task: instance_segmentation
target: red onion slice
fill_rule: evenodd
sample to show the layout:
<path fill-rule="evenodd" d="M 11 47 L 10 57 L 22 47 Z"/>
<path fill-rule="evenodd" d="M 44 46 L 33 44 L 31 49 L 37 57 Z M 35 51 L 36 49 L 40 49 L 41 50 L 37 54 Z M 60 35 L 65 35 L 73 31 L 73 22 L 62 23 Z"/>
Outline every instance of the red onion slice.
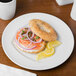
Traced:
<path fill-rule="evenodd" d="M 29 30 L 27 33 L 27 37 L 31 42 L 35 43 L 39 43 L 43 40 L 40 38 L 40 40 L 36 42 L 31 39 L 35 36 L 33 34 L 33 36 L 29 38 L 28 36 Z"/>
<path fill-rule="evenodd" d="M 36 42 L 32 40 L 29 38 L 28 38 L 31 42 L 35 43 L 39 43 L 43 40 L 41 38 L 40 40 Z"/>
<path fill-rule="evenodd" d="M 26 33 L 26 34 L 21 35 L 22 31 L 21 30 L 19 36 L 20 34 L 20 38 L 24 38 L 21 36 L 24 36 L 29 37 L 27 36 L 29 31 L 31 31 L 32 33 L 32 36 L 29 38 L 33 38 L 34 37 L 34 33 L 33 33 L 30 28 L 29 27 Z M 27 38 L 23 40 L 28 40 L 28 38 Z M 24 27 L 23 30 L 25 31 Z"/>
<path fill-rule="evenodd" d="M 19 41 L 20 38 L 19 37 L 17 42 L 16 38 L 15 37 L 15 41 L 17 45 L 25 51 L 26 50 L 31 50 L 35 48 L 36 47 L 38 46 L 34 46 L 31 48 L 29 48 L 27 47 L 31 45 L 31 43 L 25 48 L 19 44 L 18 40 Z"/>
<path fill-rule="evenodd" d="M 34 33 L 31 31 L 32 33 L 32 37 L 31 35 L 30 39 L 34 37 Z M 28 29 L 26 36 L 27 34 L 27 39 L 28 37 L 28 35 L 29 31 Z"/>
<path fill-rule="evenodd" d="M 20 35 L 20 38 L 22 38 L 22 34 L 21 36 L 22 30 L 19 35 Z M 26 34 L 23 34 L 23 36 L 27 36 L 27 32 Z M 28 38 L 27 38 L 23 40 L 28 40 Z"/>
<path fill-rule="evenodd" d="M 32 43 L 31 41 L 26 48 L 28 48 Z"/>

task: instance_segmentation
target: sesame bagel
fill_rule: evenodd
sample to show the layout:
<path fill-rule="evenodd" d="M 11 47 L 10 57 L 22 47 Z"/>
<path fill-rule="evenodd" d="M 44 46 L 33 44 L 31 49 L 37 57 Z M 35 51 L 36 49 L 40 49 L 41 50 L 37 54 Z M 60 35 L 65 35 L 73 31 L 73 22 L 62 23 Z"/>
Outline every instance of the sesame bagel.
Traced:
<path fill-rule="evenodd" d="M 57 35 L 54 29 L 47 23 L 41 20 L 37 19 L 32 19 L 31 21 L 30 19 L 29 25 L 31 29 L 35 34 L 41 38 L 46 41 L 53 41 L 57 39 Z"/>

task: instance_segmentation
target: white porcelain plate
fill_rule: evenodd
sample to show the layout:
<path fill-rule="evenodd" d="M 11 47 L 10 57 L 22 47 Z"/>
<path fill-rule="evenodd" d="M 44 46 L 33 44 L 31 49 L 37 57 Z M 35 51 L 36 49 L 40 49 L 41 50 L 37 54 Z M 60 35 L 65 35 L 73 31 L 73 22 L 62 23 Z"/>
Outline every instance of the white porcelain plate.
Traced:
<path fill-rule="evenodd" d="M 33 70 L 45 70 L 53 68 L 58 66 L 65 62 L 69 57 L 71 54 L 73 50 L 74 44 L 74 38 L 72 33 L 70 29 L 67 25 L 67 24 L 63 22 L 63 21 L 56 17 L 48 14 L 42 13 L 28 13 L 30 14 L 26 14 L 19 17 L 10 22 L 5 29 L 2 36 L 2 44 L 4 51 L 11 61 L 12 61 L 16 64 L 24 68 L 30 69 Z M 27 53 L 23 53 L 22 51 L 18 50 L 13 46 L 12 42 L 13 38 L 15 35 L 18 29 L 24 26 L 27 27 L 29 22 L 31 19 L 40 19 L 50 24 L 56 31 L 58 35 L 58 40 L 62 42 L 62 44 L 58 47 L 56 48 L 55 53 L 53 56 L 43 59 L 39 61 L 34 60 L 36 59 L 35 57 L 36 55 L 29 54 Z"/>

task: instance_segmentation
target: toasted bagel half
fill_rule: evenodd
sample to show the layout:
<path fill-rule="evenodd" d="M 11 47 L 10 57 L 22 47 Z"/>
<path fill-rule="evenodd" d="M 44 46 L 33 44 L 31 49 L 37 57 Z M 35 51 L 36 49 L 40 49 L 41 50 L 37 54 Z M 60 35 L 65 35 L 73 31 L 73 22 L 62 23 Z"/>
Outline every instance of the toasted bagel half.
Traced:
<path fill-rule="evenodd" d="M 46 41 L 53 41 L 57 39 L 57 35 L 54 29 L 47 23 L 41 20 L 37 19 L 34 19 L 30 20 L 29 24 L 31 29 L 35 34 L 41 38 Z"/>

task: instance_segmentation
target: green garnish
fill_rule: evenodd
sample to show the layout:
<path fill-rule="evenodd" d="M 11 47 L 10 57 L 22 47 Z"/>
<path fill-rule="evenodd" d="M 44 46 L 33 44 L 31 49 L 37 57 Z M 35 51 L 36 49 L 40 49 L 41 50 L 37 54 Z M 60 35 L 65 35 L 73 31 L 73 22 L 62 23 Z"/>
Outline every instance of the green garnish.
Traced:
<path fill-rule="evenodd" d="M 25 32 L 23 29 L 21 34 L 22 36 Z"/>
<path fill-rule="evenodd" d="M 34 38 L 31 40 L 36 41 Z"/>
<path fill-rule="evenodd" d="M 39 39 L 38 35 L 37 37 L 36 35 L 36 39 Z"/>
<path fill-rule="evenodd" d="M 30 31 L 28 34 L 29 38 L 30 37 L 32 36 L 32 32 Z"/>
<path fill-rule="evenodd" d="M 26 38 L 24 37 L 21 39 L 24 40 Z"/>
<path fill-rule="evenodd" d="M 23 39 L 21 40 L 23 40 L 28 37 L 26 36 L 21 38 Z"/>
<path fill-rule="evenodd" d="M 22 34 L 23 33 L 26 31 L 22 30 Z"/>

